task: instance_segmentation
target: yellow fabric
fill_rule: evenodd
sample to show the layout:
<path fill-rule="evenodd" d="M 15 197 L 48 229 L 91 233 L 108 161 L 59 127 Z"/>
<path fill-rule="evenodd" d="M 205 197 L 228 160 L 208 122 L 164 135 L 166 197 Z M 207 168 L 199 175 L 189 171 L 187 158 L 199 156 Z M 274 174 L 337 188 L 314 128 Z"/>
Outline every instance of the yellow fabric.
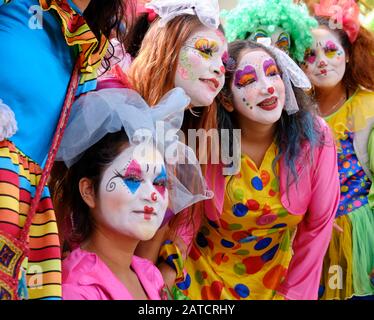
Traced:
<path fill-rule="evenodd" d="M 365 210 L 361 210 L 367 204 L 367 196 L 370 186 L 370 181 L 364 173 L 353 146 L 353 139 L 354 133 L 367 127 L 369 119 L 374 117 L 374 92 L 358 89 L 352 97 L 336 112 L 325 118 L 333 132 L 338 148 L 338 162 L 341 186 L 341 198 L 335 222 L 344 230 L 340 232 L 334 228 L 331 241 L 324 262 L 321 282 L 323 289 L 322 299 L 347 299 L 362 292 L 362 288 L 356 286 L 358 276 L 362 277 L 361 271 L 363 263 L 366 259 L 362 249 L 358 251 L 357 247 L 372 248 L 372 243 L 353 238 L 352 234 L 362 234 L 363 240 L 366 232 L 372 232 L 371 226 L 367 226 L 366 230 L 357 232 L 357 223 L 352 222 L 352 216 L 356 215 L 356 221 L 364 218 Z"/>
<path fill-rule="evenodd" d="M 339 232 L 334 227 L 332 237 L 328 250 L 324 259 L 323 270 L 323 274 L 321 280 L 325 287 L 325 290 L 322 299 L 326 300 L 337 299 L 345 299 L 350 298 L 353 294 L 352 263 L 352 226 L 348 216 L 344 215 L 336 219 L 335 223 L 343 229 L 343 232 Z"/>
<path fill-rule="evenodd" d="M 181 288 L 184 294 L 192 299 L 248 299 L 252 300 L 271 299 L 283 299 L 275 292 L 278 286 L 284 278 L 292 256 L 291 243 L 292 235 L 297 225 L 304 217 L 289 214 L 281 204 L 278 183 L 272 168 L 272 164 L 277 152 L 277 146 L 273 143 L 266 152 L 263 162 L 258 169 L 255 164 L 248 156 L 243 155 L 241 161 L 241 172 L 235 176 L 227 177 L 223 212 L 219 222 L 212 222 L 205 219 L 199 233 L 195 239 L 188 258 L 185 264 L 185 268 L 190 279 L 190 284 L 185 282 Z M 245 242 L 241 240 L 253 236 L 258 237 L 252 241 Z M 276 164 L 276 173 L 279 169 Z"/>
<path fill-rule="evenodd" d="M 346 131 L 351 132 L 356 132 L 361 130 L 365 128 L 369 119 L 374 117 L 374 93 L 371 91 L 366 91 L 359 88 L 346 102 L 340 109 L 331 115 L 325 118 L 333 132 L 338 149 L 340 152 L 340 139 L 346 139 Z"/>

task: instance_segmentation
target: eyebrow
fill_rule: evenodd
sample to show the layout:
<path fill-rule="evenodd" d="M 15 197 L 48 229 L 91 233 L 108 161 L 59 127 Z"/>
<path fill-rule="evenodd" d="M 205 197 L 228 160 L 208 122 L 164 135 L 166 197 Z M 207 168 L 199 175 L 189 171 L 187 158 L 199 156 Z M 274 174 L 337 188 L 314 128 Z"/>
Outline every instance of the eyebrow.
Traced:
<path fill-rule="evenodd" d="M 269 34 L 264 30 L 262 29 L 257 29 L 255 32 L 255 36 L 257 33 L 261 33 L 260 32 L 267 35 Z"/>
<path fill-rule="evenodd" d="M 326 41 L 325 45 L 326 47 L 333 48 L 337 49 L 337 45 L 331 40 L 327 40 L 329 41 Z"/>

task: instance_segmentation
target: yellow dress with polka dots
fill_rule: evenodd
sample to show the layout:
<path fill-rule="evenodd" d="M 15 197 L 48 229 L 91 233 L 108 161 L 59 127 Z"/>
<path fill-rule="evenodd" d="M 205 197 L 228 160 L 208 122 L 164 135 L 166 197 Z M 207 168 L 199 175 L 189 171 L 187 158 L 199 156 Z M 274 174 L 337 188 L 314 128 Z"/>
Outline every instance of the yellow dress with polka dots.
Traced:
<path fill-rule="evenodd" d="M 199 231 L 193 242 L 189 256 L 185 264 L 185 281 L 176 285 L 190 299 L 247 299 L 251 300 L 282 299 L 275 291 L 284 278 L 292 256 L 291 239 L 297 225 L 302 220 L 304 216 L 288 214 L 281 203 L 278 181 L 272 167 L 278 149 L 274 142 L 268 149 L 260 168 L 246 155 L 241 156 L 241 170 L 238 175 L 226 177 L 226 182 L 223 212 L 219 221 L 211 221 L 205 218 Z M 275 171 L 278 175 L 280 165 L 276 164 Z"/>

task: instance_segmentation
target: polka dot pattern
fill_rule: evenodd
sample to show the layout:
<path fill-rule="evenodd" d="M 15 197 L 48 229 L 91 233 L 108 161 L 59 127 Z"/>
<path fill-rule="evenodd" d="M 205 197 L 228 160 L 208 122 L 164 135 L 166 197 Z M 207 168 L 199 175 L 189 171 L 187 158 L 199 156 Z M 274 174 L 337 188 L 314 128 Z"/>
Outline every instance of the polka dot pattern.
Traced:
<path fill-rule="evenodd" d="M 338 164 L 341 188 L 341 194 L 340 203 L 338 207 L 337 216 L 347 214 L 360 207 L 368 203 L 368 195 L 371 184 L 362 167 L 354 151 L 353 144 L 354 133 L 350 132 L 346 132 L 345 139 L 340 140 L 341 151 L 338 155 Z"/>
<path fill-rule="evenodd" d="M 234 289 L 237 294 L 242 298 L 246 298 L 248 297 L 250 293 L 249 289 L 246 285 L 242 284 L 237 284 Z"/>
<path fill-rule="evenodd" d="M 203 220 L 203 224 L 196 237 L 185 266 L 188 273 L 192 279 L 191 285 L 184 292 L 194 299 L 272 299 L 277 286 L 282 280 L 287 269 L 291 254 L 290 233 L 304 216 L 292 215 L 282 206 L 276 174 L 279 169 L 278 164 L 273 171 L 273 160 L 277 152 L 274 143 L 269 149 L 259 169 L 256 165 L 248 156 L 242 156 L 241 172 L 232 179 L 227 178 L 223 212 L 219 221 Z"/>

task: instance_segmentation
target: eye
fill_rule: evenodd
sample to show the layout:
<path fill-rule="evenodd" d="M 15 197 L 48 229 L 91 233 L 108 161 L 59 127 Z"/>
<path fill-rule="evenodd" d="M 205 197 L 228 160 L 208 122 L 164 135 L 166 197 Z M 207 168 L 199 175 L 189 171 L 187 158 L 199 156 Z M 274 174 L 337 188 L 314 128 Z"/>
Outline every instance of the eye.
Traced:
<path fill-rule="evenodd" d="M 141 177 L 134 175 L 127 175 L 129 176 L 125 176 L 124 175 L 123 180 L 130 183 L 141 183 L 143 181 Z"/>
<path fill-rule="evenodd" d="M 326 48 L 325 46 L 324 52 L 325 50 L 325 55 L 329 58 L 333 58 L 335 55 L 337 51 L 337 48 L 332 46 L 327 46 Z"/>
<path fill-rule="evenodd" d="M 201 39 L 195 42 L 195 49 L 197 49 L 203 57 L 207 59 L 213 56 L 214 53 L 218 51 L 218 44 L 214 41 L 210 41 L 206 39 Z"/>
<path fill-rule="evenodd" d="M 154 180 L 153 185 L 162 187 L 166 187 L 167 183 L 167 180 L 163 178 L 162 179 L 158 179 Z"/>
<path fill-rule="evenodd" d="M 236 82 L 236 86 L 239 87 L 244 87 L 250 84 L 251 84 L 257 80 L 253 74 L 245 74 Z"/>
<path fill-rule="evenodd" d="M 316 58 L 316 54 L 315 50 L 311 49 L 307 49 L 304 56 L 304 60 L 309 63 L 312 64 L 315 62 Z"/>
<path fill-rule="evenodd" d="M 289 39 L 287 35 L 287 34 L 282 33 L 279 38 L 277 42 L 276 41 L 276 46 L 280 49 L 284 50 L 284 51 L 288 52 L 289 46 Z"/>
<path fill-rule="evenodd" d="M 257 41 L 258 38 L 262 38 L 266 37 L 264 38 L 268 37 L 268 35 L 266 31 L 262 30 L 258 30 L 255 34 L 254 36 L 254 40 Z"/>
<path fill-rule="evenodd" d="M 199 48 L 198 50 L 202 53 L 208 57 L 210 56 L 211 58 L 213 54 L 213 52 L 212 48 Z"/>
<path fill-rule="evenodd" d="M 266 76 L 274 76 L 279 75 L 279 73 L 278 69 L 276 65 L 272 65 L 268 67 L 266 71 Z"/>

